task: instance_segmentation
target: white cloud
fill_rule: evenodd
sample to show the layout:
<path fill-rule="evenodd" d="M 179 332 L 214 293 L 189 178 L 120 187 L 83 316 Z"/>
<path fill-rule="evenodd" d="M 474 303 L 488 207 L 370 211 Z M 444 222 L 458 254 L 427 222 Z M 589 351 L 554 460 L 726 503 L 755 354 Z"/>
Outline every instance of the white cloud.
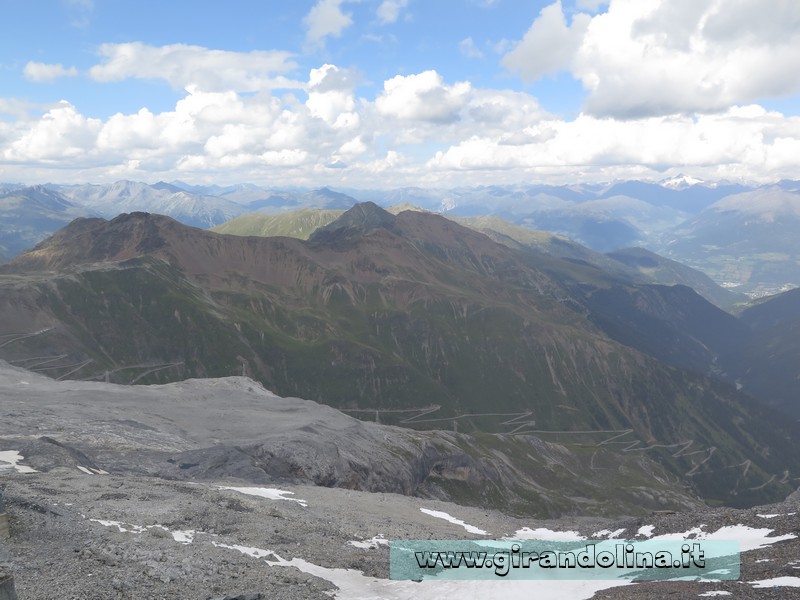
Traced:
<path fill-rule="evenodd" d="M 480 49 L 476 45 L 471 37 L 468 37 L 459 42 L 458 48 L 462 55 L 469 58 L 481 58 L 484 56 Z"/>
<path fill-rule="evenodd" d="M 318 69 L 311 69 L 307 90 L 308 96 L 306 104 L 311 115 L 318 118 L 335 127 L 351 127 L 358 124 L 359 118 L 357 114 L 353 112 L 355 108 L 355 101 L 353 95 L 354 82 L 350 73 L 331 64 L 326 64 Z"/>
<path fill-rule="evenodd" d="M 234 90 L 244 92 L 260 91 L 276 88 L 294 88 L 303 86 L 300 82 L 293 81 L 281 75 L 296 68 L 290 53 L 281 51 L 262 51 L 240 52 L 212 50 L 203 47 L 181 44 L 162 46 L 152 46 L 137 42 L 116 44 L 102 44 L 98 50 L 103 62 L 90 68 L 90 76 L 97 81 L 118 81 L 130 78 L 164 80 L 177 89 L 196 86 L 206 91 L 217 91 Z"/>
<path fill-rule="evenodd" d="M 595 15 L 576 14 L 568 27 L 560 0 L 544 8 L 522 40 L 503 59 L 503 64 L 529 80 L 535 80 L 548 73 L 567 71 L 582 82 L 588 94 L 584 109 L 593 115 L 633 118 L 672 114 L 724 111 L 733 105 L 794 93 L 800 90 L 800 51 L 800 4 L 794 0 L 776 0 L 767 6 L 759 0 L 611 0 L 607 12 Z"/>
<path fill-rule="evenodd" d="M 383 24 L 390 24 L 396 22 L 399 16 L 400 11 L 407 6 L 409 0 L 383 0 L 377 10 L 378 21 Z"/>
<path fill-rule="evenodd" d="M 56 161 L 82 156 L 95 147 L 98 133 L 102 125 L 101 121 L 87 118 L 79 113 L 76 108 L 67 102 L 61 102 L 59 105 L 49 110 L 17 139 L 4 149 L 2 155 L 5 160 L 26 162 L 33 161 Z"/>
<path fill-rule="evenodd" d="M 159 112 L 145 108 L 130 114 L 118 113 L 102 120 L 89 118 L 68 102 L 39 107 L 0 98 L 0 110 L 13 113 L 16 120 L 0 119 L 0 180 L 106 181 L 124 177 L 149 181 L 174 178 L 225 183 L 240 181 L 304 185 L 332 184 L 371 187 L 379 174 L 381 185 L 468 185 L 537 180 L 555 183 L 634 177 L 661 179 L 666 168 L 706 179 L 723 178 L 765 180 L 796 178 L 800 160 L 800 117 L 788 117 L 755 105 L 735 106 L 713 114 L 639 117 L 623 119 L 583 114 L 569 122 L 546 112 L 529 93 L 473 87 L 469 82 L 448 82 L 434 70 L 389 78 L 376 98 L 358 97 L 353 72 L 329 63 L 311 70 L 300 91 L 284 96 L 206 90 L 192 84 L 170 110 Z"/>
<path fill-rule="evenodd" d="M 457 120 L 459 111 L 464 105 L 471 86 L 468 82 L 459 82 L 451 86 L 444 83 L 442 77 L 436 71 L 430 70 L 418 74 L 406 76 L 399 75 L 384 82 L 384 91 L 376 100 L 377 109 L 383 115 L 404 120 L 429 121 L 439 123 L 451 122 Z"/>
<path fill-rule="evenodd" d="M 324 43 L 325 38 L 329 36 L 337 37 L 341 35 L 342 31 L 352 24 L 352 15 L 343 12 L 341 6 L 344 0 L 319 0 L 305 17 L 303 21 L 307 29 L 306 39 L 309 43 L 316 44 Z"/>
<path fill-rule="evenodd" d="M 444 171 L 468 172 L 484 169 L 549 174 L 562 170 L 561 181 L 592 179 L 605 180 L 628 177 L 660 178 L 665 165 L 675 171 L 690 171 L 706 179 L 720 178 L 766 180 L 789 177 L 798 164 L 796 151 L 800 144 L 800 117 L 788 118 L 757 106 L 732 107 L 724 113 L 697 117 L 657 117 L 621 121 L 584 115 L 573 121 L 543 120 L 522 130 L 523 136 L 515 136 L 511 143 L 504 143 L 504 138 L 473 136 L 436 154 L 428 163 L 429 168 Z"/>
<path fill-rule="evenodd" d="M 23 75 L 27 80 L 35 82 L 51 82 L 62 77 L 73 77 L 78 75 L 78 70 L 74 67 L 65 68 L 62 64 L 49 64 L 31 61 L 26 64 L 23 70 Z"/>
<path fill-rule="evenodd" d="M 580 13 L 574 16 L 571 24 L 567 25 L 560 0 L 556 2 L 544 8 L 519 43 L 503 57 L 502 62 L 509 69 L 520 72 L 524 79 L 535 80 L 546 74 L 551 74 L 570 67 L 581 44 L 590 21 L 590 16 Z"/>

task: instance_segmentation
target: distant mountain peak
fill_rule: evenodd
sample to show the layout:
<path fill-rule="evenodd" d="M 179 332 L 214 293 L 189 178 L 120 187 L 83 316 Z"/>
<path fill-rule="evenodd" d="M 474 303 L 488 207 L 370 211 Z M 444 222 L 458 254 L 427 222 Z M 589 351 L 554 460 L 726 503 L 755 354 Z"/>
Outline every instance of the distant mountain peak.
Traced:
<path fill-rule="evenodd" d="M 354 234 L 360 235 L 376 229 L 386 229 L 391 230 L 395 228 L 397 217 L 371 201 L 366 201 L 355 205 L 341 215 L 338 219 L 319 229 L 310 236 L 309 241 L 313 243 L 319 243 L 342 238 L 342 236 L 350 237 Z"/>
<path fill-rule="evenodd" d="M 658 183 L 663 187 L 680 190 L 696 185 L 703 185 L 707 183 L 703 180 L 682 173 L 677 175 L 663 179 Z"/>

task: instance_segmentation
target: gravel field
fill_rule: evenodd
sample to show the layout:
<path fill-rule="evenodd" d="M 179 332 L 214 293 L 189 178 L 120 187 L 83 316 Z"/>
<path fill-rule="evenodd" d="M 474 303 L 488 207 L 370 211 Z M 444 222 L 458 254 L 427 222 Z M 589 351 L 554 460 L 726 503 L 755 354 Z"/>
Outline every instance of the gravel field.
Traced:
<path fill-rule="evenodd" d="M 739 524 L 774 530 L 769 536 L 800 534 L 800 501 L 795 495 L 779 505 L 746 510 L 718 509 L 689 514 L 660 515 L 617 521 L 567 517 L 550 522 L 511 518 L 497 512 L 396 495 L 369 493 L 309 486 L 281 486 L 277 500 L 227 488 L 265 490 L 231 482 L 195 484 L 132 476 L 95 475 L 59 468 L 47 473 L 4 473 L 2 484 L 12 532 L 4 550 L 6 562 L 13 568 L 19 600 L 54 600 L 220 598 L 331 598 L 431 598 L 448 596 L 460 585 L 462 598 L 493 597 L 481 582 L 388 582 L 388 546 L 373 539 L 501 539 L 525 527 L 577 532 L 588 538 L 600 531 L 623 529 L 629 535 L 650 524 L 654 535 L 687 531 L 698 526 L 709 532 Z M 747 583 L 781 577 L 800 577 L 800 542 L 794 537 L 743 553 L 741 580 L 709 583 L 685 582 L 641 583 L 600 591 L 596 598 L 691 598 L 710 591 L 728 591 L 736 598 L 800 598 L 800 587 L 774 586 L 759 589 Z M 566 586 L 558 596 L 543 595 L 540 582 L 492 582 L 491 594 L 507 588 L 510 597 L 578 597 Z M 479 537 L 462 526 L 424 512 L 419 509 L 442 512 L 488 533 Z"/>

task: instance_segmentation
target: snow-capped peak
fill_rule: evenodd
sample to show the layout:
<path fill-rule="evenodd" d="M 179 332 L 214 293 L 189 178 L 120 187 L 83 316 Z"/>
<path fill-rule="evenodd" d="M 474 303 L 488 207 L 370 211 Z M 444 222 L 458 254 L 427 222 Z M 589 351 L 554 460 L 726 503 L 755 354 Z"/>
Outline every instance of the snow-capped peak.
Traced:
<path fill-rule="evenodd" d="M 666 178 L 660 181 L 659 184 L 663 187 L 679 190 L 684 189 L 699 184 L 705 184 L 703 180 L 684 174 L 678 174 L 678 175 Z"/>

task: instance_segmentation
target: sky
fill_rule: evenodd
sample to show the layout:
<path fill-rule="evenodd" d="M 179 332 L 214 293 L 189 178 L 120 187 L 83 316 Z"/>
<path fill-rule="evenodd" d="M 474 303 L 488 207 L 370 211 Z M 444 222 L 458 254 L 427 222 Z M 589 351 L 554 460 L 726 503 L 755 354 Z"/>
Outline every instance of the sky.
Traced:
<path fill-rule="evenodd" d="M 169 0 L 0 0 L 4 34 L 0 38 L 0 181 L 26 183 L 104 183 L 123 179 L 224 185 L 242 183 L 372 189 L 407 186 L 445 187 L 530 183 L 564 184 L 634 179 L 656 181 L 682 173 L 702 179 L 765 182 L 800 178 L 800 4 L 797 0 L 413 0 Z"/>

